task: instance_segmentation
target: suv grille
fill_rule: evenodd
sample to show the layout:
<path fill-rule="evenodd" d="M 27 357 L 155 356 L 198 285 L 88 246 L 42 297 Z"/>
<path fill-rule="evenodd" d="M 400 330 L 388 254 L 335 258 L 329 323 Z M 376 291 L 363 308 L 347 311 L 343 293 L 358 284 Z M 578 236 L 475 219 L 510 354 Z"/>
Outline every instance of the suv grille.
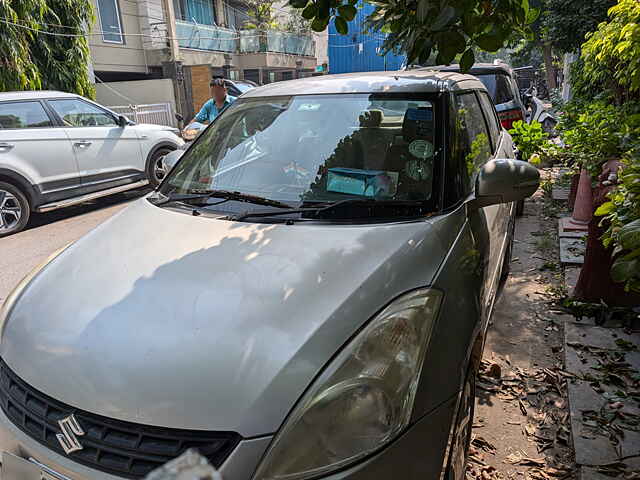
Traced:
<path fill-rule="evenodd" d="M 179 455 L 189 448 L 195 448 L 218 468 L 243 437 L 234 432 L 216 432 L 165 428 L 138 424 L 107 418 L 63 404 L 32 388 L 13 373 L 0 358 L 0 407 L 14 425 L 32 438 L 48 448 L 91 468 L 126 478 L 141 478 L 154 469 Z M 77 437 L 84 449 L 66 455 L 55 435 L 62 432 L 57 422 L 70 414 L 74 415 L 86 434 Z"/>

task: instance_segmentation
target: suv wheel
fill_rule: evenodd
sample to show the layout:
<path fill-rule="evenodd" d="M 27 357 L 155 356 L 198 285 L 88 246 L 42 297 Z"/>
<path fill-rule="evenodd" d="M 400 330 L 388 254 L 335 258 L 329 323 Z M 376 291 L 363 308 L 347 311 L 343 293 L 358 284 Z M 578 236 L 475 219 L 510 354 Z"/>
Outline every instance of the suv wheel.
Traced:
<path fill-rule="evenodd" d="M 152 187 L 154 188 L 160 184 L 167 172 L 166 171 L 162 159 L 165 155 L 176 149 L 171 147 L 160 147 L 151 155 L 147 163 L 146 172 L 147 170 L 147 176 Z"/>
<path fill-rule="evenodd" d="M 28 199 L 18 188 L 11 184 L 0 181 L 0 238 L 21 231 L 27 224 L 30 214 L 30 205 Z"/>

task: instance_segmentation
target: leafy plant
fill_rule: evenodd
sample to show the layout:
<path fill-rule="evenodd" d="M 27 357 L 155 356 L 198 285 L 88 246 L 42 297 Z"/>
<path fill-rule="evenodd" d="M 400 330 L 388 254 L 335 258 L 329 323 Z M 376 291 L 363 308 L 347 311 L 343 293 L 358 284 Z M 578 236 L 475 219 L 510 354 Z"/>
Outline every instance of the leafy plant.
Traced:
<path fill-rule="evenodd" d="M 465 71 L 475 62 L 474 47 L 491 52 L 499 50 L 516 34 L 522 36 L 531 36 L 530 24 L 538 17 L 539 11 L 529 6 L 529 0 L 501 0 L 497 1 L 475 0 L 445 0 L 434 2 L 419 0 L 370 0 L 376 8 L 368 18 L 369 27 L 389 34 L 383 46 L 384 51 L 401 50 L 407 53 L 409 63 L 425 63 L 433 52 L 437 52 L 436 62 L 448 64 L 461 53 L 460 64 Z M 348 34 L 348 22 L 355 17 L 357 0 L 290 0 L 290 5 L 303 10 L 303 16 L 312 21 L 311 27 L 316 31 L 323 31 L 333 18 L 338 33 Z"/>
<path fill-rule="evenodd" d="M 591 103 L 578 102 L 566 104 L 564 114 L 558 127 L 574 161 L 585 167 L 593 178 L 597 177 L 601 171 L 601 165 L 606 161 L 613 158 L 620 158 L 625 150 L 625 136 L 629 129 L 633 129 L 636 123 L 640 125 L 640 117 L 634 114 L 634 106 L 619 107 L 600 101 L 590 102 Z"/>
<path fill-rule="evenodd" d="M 94 90 L 90 82 L 88 69 L 89 51 L 87 39 L 83 34 L 94 19 L 92 5 L 89 0 L 0 0 L 0 7 L 0 46 L 0 91 L 19 90 L 32 90 L 46 88 L 73 92 L 93 98 Z"/>
<path fill-rule="evenodd" d="M 540 163 L 540 156 L 545 154 L 545 150 L 550 144 L 547 133 L 543 131 L 542 126 L 539 122 L 535 121 L 529 123 L 519 120 L 514 122 L 512 127 L 509 131 L 517 148 L 521 153 L 523 159 L 529 161 L 534 157 L 534 163 Z"/>
<path fill-rule="evenodd" d="M 613 246 L 613 253 L 616 257 L 611 270 L 611 277 L 615 282 L 625 283 L 627 289 L 640 292 L 640 149 L 634 149 L 625 156 L 620 177 L 620 184 L 609 195 L 609 201 L 603 204 L 596 210 L 595 214 L 603 217 L 609 226 L 603 237 L 603 244 L 607 247 Z"/>
<path fill-rule="evenodd" d="M 599 25 L 597 30 L 587 36 L 587 41 L 582 45 L 583 77 L 588 83 L 607 86 L 615 95 L 617 103 L 621 103 L 627 94 L 640 93 L 640 3 L 636 0 L 619 0 L 617 4 L 609 10 L 610 20 Z"/>
<path fill-rule="evenodd" d="M 252 20 L 244 23 L 244 28 L 248 29 L 263 30 L 279 30 L 281 26 L 275 15 L 273 6 L 274 2 L 271 0 L 248 0 L 247 3 L 248 7 L 247 14 Z"/>

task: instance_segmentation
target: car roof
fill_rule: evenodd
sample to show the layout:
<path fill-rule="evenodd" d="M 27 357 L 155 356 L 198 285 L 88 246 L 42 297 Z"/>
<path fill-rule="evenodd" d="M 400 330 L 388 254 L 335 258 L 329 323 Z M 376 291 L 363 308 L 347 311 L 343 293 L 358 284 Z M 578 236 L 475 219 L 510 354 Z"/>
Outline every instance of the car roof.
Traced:
<path fill-rule="evenodd" d="M 417 70 L 374 72 L 362 72 L 356 73 L 323 75 L 273 83 L 247 91 L 242 98 L 322 94 L 365 93 L 436 93 L 444 91 L 472 89 L 485 89 L 484 85 L 475 77 L 454 72 L 438 72 L 425 69 Z"/>
<path fill-rule="evenodd" d="M 65 92 L 44 90 L 38 91 L 23 91 L 1 92 L 0 95 L 0 101 L 15 100 L 28 100 L 52 98 L 71 97 L 78 97 L 78 95 L 70 93 Z"/>
<path fill-rule="evenodd" d="M 468 73 L 472 75 L 487 74 L 504 73 L 514 77 L 514 72 L 509 65 L 502 63 L 475 63 Z M 453 64 L 451 65 L 443 65 L 428 67 L 418 68 L 417 71 L 426 70 L 433 70 L 444 71 L 459 72 L 461 67 L 457 64 Z"/>

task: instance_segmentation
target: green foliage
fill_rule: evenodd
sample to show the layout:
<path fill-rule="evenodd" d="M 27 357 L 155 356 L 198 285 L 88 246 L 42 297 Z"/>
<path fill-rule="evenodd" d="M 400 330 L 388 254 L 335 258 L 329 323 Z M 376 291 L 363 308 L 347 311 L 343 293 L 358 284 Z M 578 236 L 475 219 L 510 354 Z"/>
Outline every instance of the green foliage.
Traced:
<path fill-rule="evenodd" d="M 636 0 L 619 0 L 617 4 L 609 10 L 610 21 L 606 23 L 601 23 L 596 31 L 586 36 L 587 40 L 582 46 L 582 59 L 583 63 L 581 80 L 586 83 L 582 88 L 592 85 L 596 87 L 605 86 L 610 90 L 619 104 L 631 95 L 640 93 L 640 3 Z"/>
<path fill-rule="evenodd" d="M 70 37 L 47 35 L 40 32 L 45 31 L 61 34 L 82 34 L 93 21 L 93 9 L 90 0 L 0 0 L 0 18 L 12 23 L 0 22 L 0 91 L 19 90 L 32 90 L 46 88 L 73 92 L 86 96 L 93 97 L 94 91 L 89 79 L 88 65 L 89 53 L 87 38 L 83 35 Z"/>
<path fill-rule="evenodd" d="M 624 283 L 628 290 L 640 292 L 640 150 L 636 148 L 626 154 L 623 160 L 623 166 L 620 176 L 620 183 L 609 195 L 609 201 L 601 205 L 596 211 L 596 215 L 605 216 L 608 226 L 602 241 L 606 247 L 613 246 L 613 253 L 616 257 L 611 270 L 611 276 L 614 281 Z"/>
<path fill-rule="evenodd" d="M 529 0 L 443 0 L 435 3 L 423 0 L 370 0 L 376 9 L 367 19 L 368 27 L 390 34 L 383 45 L 385 51 L 406 51 L 409 63 L 426 63 L 432 54 L 436 52 L 436 63 L 445 64 L 451 63 L 458 55 L 463 55 L 465 67 L 470 65 L 474 49 L 495 52 L 505 45 L 514 34 L 527 37 L 532 35 L 529 25 L 537 19 L 539 10 L 529 6 Z M 339 33 L 346 33 L 346 23 L 354 12 L 350 7 L 355 7 L 359 0 L 290 0 L 290 5 L 304 10 L 306 18 L 312 19 L 312 28 L 317 31 L 323 31 L 333 18 Z"/>
<path fill-rule="evenodd" d="M 596 30 L 599 24 L 607 19 L 607 10 L 616 4 L 616 0 L 546 0 L 543 18 L 543 23 L 545 38 L 558 52 L 567 53 L 578 51 L 587 34 Z"/>
<path fill-rule="evenodd" d="M 539 122 L 535 121 L 528 123 L 519 120 L 514 122 L 512 127 L 509 131 L 517 148 L 521 153 L 523 159 L 530 161 L 533 157 L 534 161 L 531 163 L 539 163 L 541 155 L 545 154 L 550 145 L 547 133 L 543 131 L 542 126 Z"/>
<path fill-rule="evenodd" d="M 244 28 L 248 29 L 263 30 L 278 30 L 282 28 L 275 15 L 275 11 L 273 7 L 274 1 L 270 0 L 247 0 L 247 5 L 248 7 L 247 14 L 251 19 L 251 21 L 244 24 Z"/>
<path fill-rule="evenodd" d="M 604 162 L 613 158 L 620 158 L 627 148 L 630 132 L 634 130 L 640 126 L 640 117 L 635 106 L 618 107 L 601 101 L 588 102 L 572 101 L 565 105 L 563 115 L 558 129 L 562 132 L 563 138 L 568 147 L 572 160 L 587 168 L 593 179 L 601 173 L 601 166 Z"/>

